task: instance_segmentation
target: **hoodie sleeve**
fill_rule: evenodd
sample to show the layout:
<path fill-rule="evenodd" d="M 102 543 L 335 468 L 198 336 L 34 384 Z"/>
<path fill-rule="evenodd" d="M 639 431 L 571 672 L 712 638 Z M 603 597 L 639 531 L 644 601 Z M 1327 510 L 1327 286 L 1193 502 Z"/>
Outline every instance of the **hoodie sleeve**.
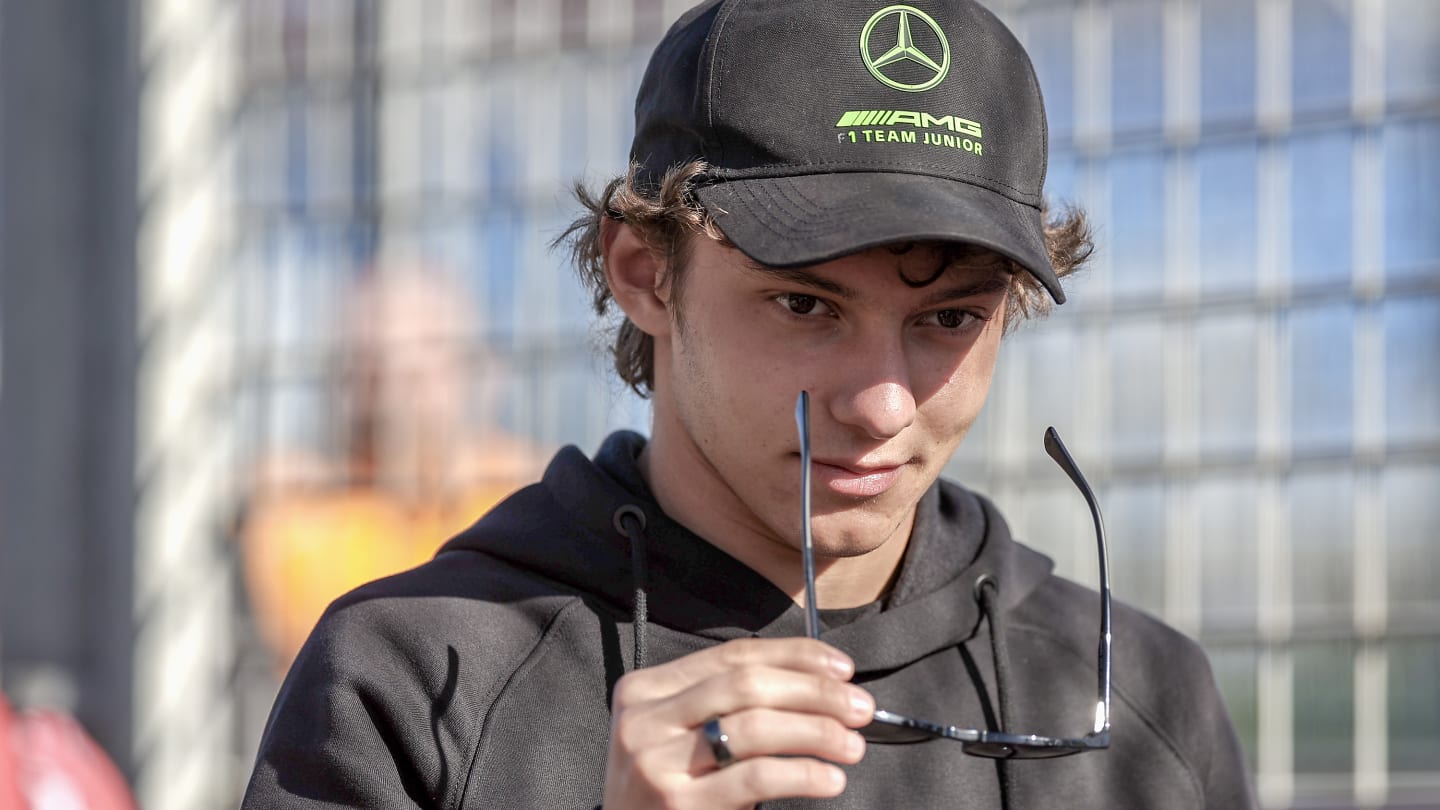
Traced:
<path fill-rule="evenodd" d="M 473 751 L 466 728 L 456 728 L 458 712 L 449 711 L 457 690 L 457 653 L 451 645 L 430 652 L 416 645 L 415 600 L 346 598 L 328 610 L 302 649 L 280 691 L 261 742 L 256 765 L 242 805 L 246 810 L 265 808 L 402 808 L 451 805 Z"/>

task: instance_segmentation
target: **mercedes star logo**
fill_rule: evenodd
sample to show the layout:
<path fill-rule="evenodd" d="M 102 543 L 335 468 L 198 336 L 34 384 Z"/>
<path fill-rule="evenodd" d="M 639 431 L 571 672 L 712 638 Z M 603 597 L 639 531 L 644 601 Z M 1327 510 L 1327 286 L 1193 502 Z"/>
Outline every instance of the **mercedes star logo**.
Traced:
<path fill-rule="evenodd" d="M 908 5 L 891 5 L 877 12 L 868 21 L 861 32 L 860 49 L 865 65 L 875 78 L 889 87 L 908 92 L 920 92 L 936 86 L 944 79 L 950 64 L 950 48 L 944 33 L 934 19 L 920 10 Z M 874 57 L 871 45 L 871 37 L 878 25 L 893 16 L 899 16 L 895 45 Z M 939 62 L 916 46 L 911 27 L 912 18 L 920 20 L 935 34 L 942 52 L 939 56 Z M 916 83 L 903 82 L 885 74 L 882 69 L 902 63 L 911 63 L 930 73 L 929 79 Z"/>

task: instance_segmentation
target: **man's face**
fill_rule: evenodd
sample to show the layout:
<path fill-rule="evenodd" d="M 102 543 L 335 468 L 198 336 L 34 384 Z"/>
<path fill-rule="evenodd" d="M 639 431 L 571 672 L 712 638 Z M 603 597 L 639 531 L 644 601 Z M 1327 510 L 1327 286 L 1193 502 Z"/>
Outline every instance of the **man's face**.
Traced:
<path fill-rule="evenodd" d="M 798 549 L 799 447 L 793 412 L 800 389 L 811 394 L 814 534 L 821 555 L 846 557 L 868 553 L 896 537 L 908 537 L 916 503 L 940 473 L 980 411 L 989 388 L 1001 338 L 1010 276 L 992 254 L 942 268 L 941 250 L 922 243 L 906 249 L 879 248 L 795 271 L 758 268 L 739 252 L 697 236 L 685 273 L 678 326 L 656 341 L 656 434 L 686 477 L 675 482 L 730 529 Z M 933 279 L 915 287 L 905 283 Z"/>

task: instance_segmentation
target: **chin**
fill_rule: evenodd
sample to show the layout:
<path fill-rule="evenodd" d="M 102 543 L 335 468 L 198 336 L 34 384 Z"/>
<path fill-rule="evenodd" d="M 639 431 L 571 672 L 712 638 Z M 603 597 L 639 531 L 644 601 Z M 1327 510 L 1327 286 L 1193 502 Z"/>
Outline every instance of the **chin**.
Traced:
<path fill-rule="evenodd" d="M 880 548 L 880 544 L 867 544 L 866 543 L 843 543 L 833 547 L 829 545 L 822 546 L 819 550 L 823 555 L 832 558 L 843 559 L 860 558 Z"/>
<path fill-rule="evenodd" d="M 900 520 L 848 520 L 841 522 L 817 518 L 814 522 L 813 537 L 817 553 L 828 557 L 847 558 L 860 557 L 875 551 L 893 539 Z"/>

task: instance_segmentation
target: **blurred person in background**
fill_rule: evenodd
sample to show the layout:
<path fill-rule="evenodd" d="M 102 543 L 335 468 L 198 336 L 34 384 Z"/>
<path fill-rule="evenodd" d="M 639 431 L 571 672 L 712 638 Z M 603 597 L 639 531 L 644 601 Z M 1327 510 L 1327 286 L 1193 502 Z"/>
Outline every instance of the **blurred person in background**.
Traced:
<path fill-rule="evenodd" d="M 1141 612 L 1117 605 L 1113 719 L 1107 650 L 1109 601 L 1053 575 L 1051 561 L 1015 541 L 988 499 L 938 477 L 984 405 L 1005 329 L 1066 299 L 1060 282 L 1089 256 L 1089 231 L 1078 211 L 1046 220 L 1042 192 L 1048 143 L 1040 92 L 1024 49 L 990 12 L 968 0 L 892 5 L 874 2 L 708 3 L 684 14 L 656 49 L 638 95 L 631 170 L 592 198 L 568 235 L 597 310 L 623 312 L 613 349 L 620 378 L 654 401 L 651 437 L 614 433 L 593 458 L 562 449 L 539 482 L 506 500 L 419 569 L 360 588 L 334 603 L 306 643 L 277 698 L 247 793 L 246 807 L 492 807 L 721 808 L 810 806 L 800 798 L 831 798 L 830 807 L 973 807 L 1242 808 L 1255 806 L 1239 745 L 1199 646 Z M 813 526 L 817 575 L 811 588 L 801 549 Z"/>
<path fill-rule="evenodd" d="M 283 451 L 260 461 L 241 531 L 246 585 L 262 633 L 283 673 L 330 600 L 359 585 L 430 560 L 441 540 L 454 534 L 538 473 L 543 460 L 529 444 L 505 434 L 494 422 L 488 393 L 504 371 L 480 343 L 481 324 L 463 291 L 438 268 L 417 263 L 394 263 L 373 268 L 345 294 L 337 337 L 339 391 L 337 412 L 344 457 L 336 459 L 299 451 Z"/>

